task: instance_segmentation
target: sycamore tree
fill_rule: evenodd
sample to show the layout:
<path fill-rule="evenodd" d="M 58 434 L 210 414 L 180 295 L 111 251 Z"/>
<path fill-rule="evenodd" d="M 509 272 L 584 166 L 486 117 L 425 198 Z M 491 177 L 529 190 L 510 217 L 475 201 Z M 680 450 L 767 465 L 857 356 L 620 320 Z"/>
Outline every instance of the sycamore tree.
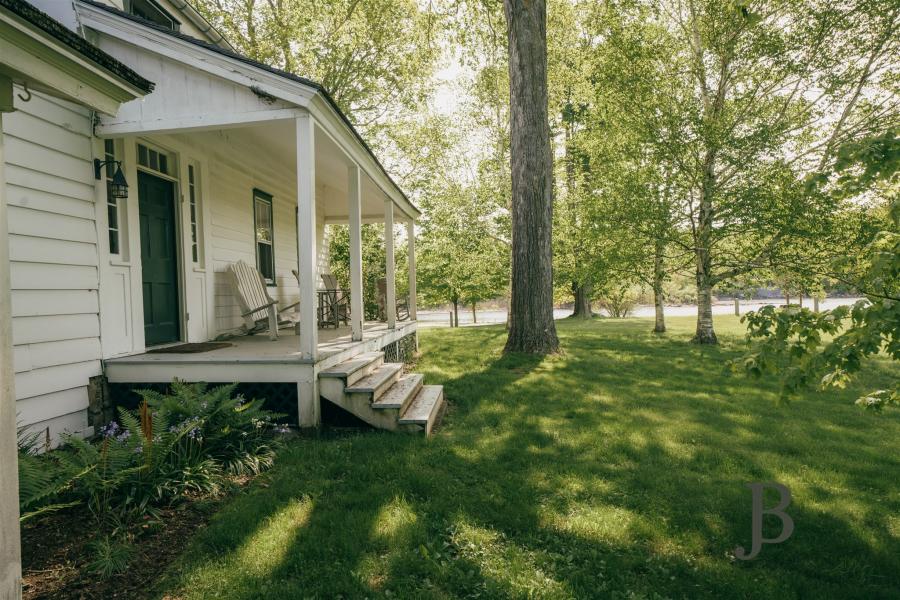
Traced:
<path fill-rule="evenodd" d="M 552 151 L 548 118 L 546 5 L 544 0 L 504 0 L 509 56 L 510 106 L 511 205 L 512 243 L 509 331 L 505 351 L 543 354 L 556 352 L 559 346 L 553 314 L 552 235 L 553 213 L 553 184 Z"/>

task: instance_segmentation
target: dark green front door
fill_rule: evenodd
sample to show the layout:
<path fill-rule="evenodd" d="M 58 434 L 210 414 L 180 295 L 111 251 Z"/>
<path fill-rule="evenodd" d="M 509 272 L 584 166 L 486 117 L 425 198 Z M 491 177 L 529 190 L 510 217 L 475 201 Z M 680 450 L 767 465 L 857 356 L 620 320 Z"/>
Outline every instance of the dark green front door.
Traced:
<path fill-rule="evenodd" d="M 144 315 L 145 341 L 147 346 L 179 341 L 179 305 L 174 186 L 172 182 L 143 172 L 138 172 L 138 184 Z"/>

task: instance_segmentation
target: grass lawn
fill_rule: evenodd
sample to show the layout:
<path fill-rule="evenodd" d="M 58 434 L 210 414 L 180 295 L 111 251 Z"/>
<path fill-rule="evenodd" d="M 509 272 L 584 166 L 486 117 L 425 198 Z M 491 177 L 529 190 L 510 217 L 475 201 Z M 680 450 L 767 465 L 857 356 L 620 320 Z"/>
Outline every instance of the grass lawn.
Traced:
<path fill-rule="evenodd" d="M 735 317 L 716 317 L 721 347 L 703 348 L 689 344 L 694 319 L 672 318 L 667 336 L 653 336 L 649 319 L 558 323 L 564 355 L 542 359 L 502 356 L 503 326 L 421 331 L 422 358 L 417 368 L 429 383 L 443 383 L 451 405 L 443 425 L 431 439 L 378 432 L 322 435 L 294 440 L 280 455 L 277 466 L 217 514 L 160 584 L 159 594 L 188 598 L 457 598 L 666 598 L 897 598 L 900 593 L 900 410 L 871 415 L 851 404 L 862 389 L 873 389 L 899 374 L 886 360 L 870 366 L 854 390 L 802 397 L 785 406 L 776 406 L 775 385 L 726 374 L 722 362 L 741 353 L 742 328 Z M 745 483 L 776 480 L 790 487 L 795 499 L 787 511 L 797 524 L 793 536 L 783 544 L 765 546 L 756 561 L 735 561 L 733 547 L 750 545 L 750 492 Z M 772 519 L 769 536 L 781 530 Z"/>

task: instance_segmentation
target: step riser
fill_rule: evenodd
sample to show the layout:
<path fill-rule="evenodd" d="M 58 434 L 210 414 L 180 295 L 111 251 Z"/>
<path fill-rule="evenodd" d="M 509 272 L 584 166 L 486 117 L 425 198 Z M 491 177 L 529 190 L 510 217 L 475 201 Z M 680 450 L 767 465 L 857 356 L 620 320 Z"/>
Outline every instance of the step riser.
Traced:
<path fill-rule="evenodd" d="M 386 376 L 385 378 L 376 384 L 374 382 L 370 383 L 363 382 L 363 386 L 355 385 L 346 387 L 345 392 L 349 394 L 370 394 L 373 402 L 386 392 L 400 378 L 402 370 L 401 366 L 390 364 L 384 367 L 389 367 L 393 370 L 388 374 L 378 375 L 378 377 Z"/>
<path fill-rule="evenodd" d="M 430 435 L 433 428 L 440 419 L 446 403 L 442 386 L 425 386 L 429 389 L 422 392 L 424 394 L 428 394 L 437 391 L 434 401 L 427 416 L 420 413 L 416 415 L 408 415 L 403 412 L 399 422 L 400 430 L 419 432 L 424 431 L 426 435 Z"/>
<path fill-rule="evenodd" d="M 399 411 L 389 409 L 387 410 L 373 410 L 371 407 L 368 394 L 345 394 L 342 401 L 334 403 L 351 413 L 375 428 L 396 431 L 398 427 Z"/>
<path fill-rule="evenodd" d="M 346 385 L 347 387 L 351 386 L 358 381 L 366 377 L 384 364 L 384 357 L 382 356 L 365 367 L 349 375 L 346 379 Z"/>
<path fill-rule="evenodd" d="M 380 406 L 376 404 L 373 404 L 373 409 L 381 411 L 386 410 L 394 410 L 398 412 L 398 415 L 403 413 L 412 402 L 423 386 L 424 380 L 422 377 L 417 378 L 417 383 L 412 390 L 408 392 L 402 403 L 398 407 L 397 405 L 391 406 Z"/>
<path fill-rule="evenodd" d="M 401 373 L 399 371 L 396 373 L 378 387 L 371 395 L 371 402 L 373 402 L 379 398 L 398 381 Z"/>

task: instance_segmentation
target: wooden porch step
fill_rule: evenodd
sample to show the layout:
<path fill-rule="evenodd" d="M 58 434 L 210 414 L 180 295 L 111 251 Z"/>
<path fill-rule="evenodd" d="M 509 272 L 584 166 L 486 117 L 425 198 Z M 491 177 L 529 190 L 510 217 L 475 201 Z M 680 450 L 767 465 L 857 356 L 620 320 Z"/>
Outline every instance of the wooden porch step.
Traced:
<path fill-rule="evenodd" d="M 373 352 L 363 353 L 319 373 L 319 377 L 332 378 L 341 378 L 345 379 L 347 385 L 351 385 L 369 374 L 383 363 L 384 352 Z"/>
<path fill-rule="evenodd" d="M 444 404 L 443 385 L 424 385 L 413 401 L 402 414 L 398 422 L 399 425 L 418 426 L 424 429 L 426 436 L 430 433 L 440 414 Z"/>
<path fill-rule="evenodd" d="M 344 389 L 347 394 L 371 394 L 373 403 L 376 400 L 394 384 L 398 379 L 403 367 L 403 363 L 385 363 L 376 369 L 370 374 Z"/>
<path fill-rule="evenodd" d="M 413 399 L 421 388 L 424 380 L 424 376 L 420 374 L 409 374 L 401 378 L 380 397 L 379 399 L 372 403 L 372 408 L 377 409 L 396 409 L 401 414 Z"/>

